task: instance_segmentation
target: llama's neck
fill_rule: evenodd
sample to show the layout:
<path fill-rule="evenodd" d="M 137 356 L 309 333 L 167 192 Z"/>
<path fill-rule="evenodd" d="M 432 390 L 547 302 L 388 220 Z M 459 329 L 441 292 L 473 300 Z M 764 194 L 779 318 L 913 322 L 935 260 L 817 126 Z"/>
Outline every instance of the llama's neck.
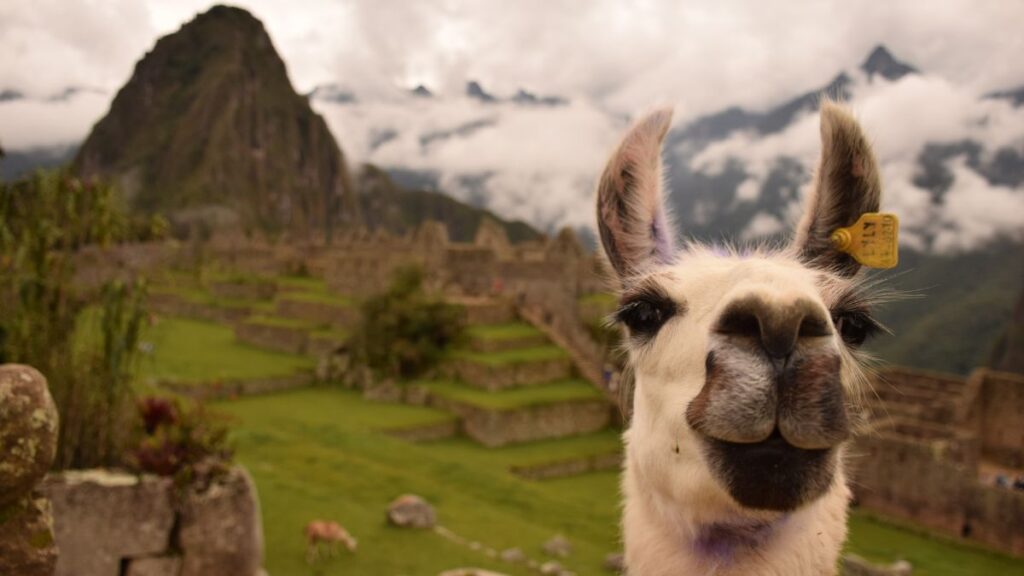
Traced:
<path fill-rule="evenodd" d="M 645 485 L 645 477 L 627 461 L 624 482 L 626 501 L 623 525 L 626 563 L 629 576 L 666 576 L 684 574 L 712 574 L 716 576 L 749 575 L 824 576 L 835 574 L 839 551 L 846 534 L 846 513 L 850 493 L 841 472 L 837 474 L 833 488 L 816 502 L 789 514 L 762 515 L 738 513 L 734 506 L 717 508 L 706 499 L 698 498 L 688 501 L 666 498 L 650 485 Z"/>

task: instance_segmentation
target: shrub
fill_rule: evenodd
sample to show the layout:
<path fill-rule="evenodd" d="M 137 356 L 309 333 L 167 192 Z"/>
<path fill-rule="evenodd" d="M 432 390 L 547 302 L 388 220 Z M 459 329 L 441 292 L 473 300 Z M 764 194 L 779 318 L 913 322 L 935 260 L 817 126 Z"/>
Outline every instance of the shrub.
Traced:
<path fill-rule="evenodd" d="M 447 348 L 461 338 L 464 331 L 461 309 L 425 292 L 423 288 L 422 273 L 419 268 L 411 267 L 398 270 L 389 289 L 384 293 L 367 299 L 361 306 L 361 324 L 352 343 L 357 359 L 379 374 L 398 379 L 410 379 L 421 375 L 438 364 Z"/>
<path fill-rule="evenodd" d="M 90 244 L 106 245 L 130 236 L 128 221 L 118 209 L 114 189 L 101 184 L 81 181 L 64 172 L 39 173 L 15 184 L 0 184 L 0 308 L 1 358 L 8 362 L 30 363 L 46 375 L 60 414 L 61 425 L 56 468 L 114 465 L 122 461 L 131 411 L 131 384 L 144 309 L 145 284 L 137 282 L 109 284 L 97 292 L 85 293 L 74 285 L 74 265 L 77 249 Z M 99 337 L 77 342 L 75 337 L 82 320 L 96 320 Z"/>
<path fill-rule="evenodd" d="M 148 397 L 138 401 L 138 412 L 140 427 L 139 439 L 132 455 L 132 465 L 136 470 L 174 478 L 179 486 L 196 483 L 204 483 L 224 472 L 233 457 L 228 441 L 228 427 L 225 419 L 208 411 L 199 403 L 185 405 L 179 400 L 161 397 Z"/>

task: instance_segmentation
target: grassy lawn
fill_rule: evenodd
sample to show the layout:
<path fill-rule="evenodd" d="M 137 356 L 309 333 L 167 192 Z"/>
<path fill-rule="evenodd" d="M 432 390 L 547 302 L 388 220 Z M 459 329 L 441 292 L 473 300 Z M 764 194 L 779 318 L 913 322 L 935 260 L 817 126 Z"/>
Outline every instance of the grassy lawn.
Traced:
<path fill-rule="evenodd" d="M 503 365 L 534 362 L 556 359 L 568 358 L 567 352 L 556 346 L 550 345 L 497 352 L 485 353 L 474 352 L 466 350 L 459 350 L 452 352 L 452 357 L 490 365 Z"/>
<path fill-rule="evenodd" d="M 915 576 L 953 576 L 1024 575 L 1024 559 L 1013 559 L 999 554 L 986 552 L 975 547 L 892 524 L 865 512 L 857 511 L 850 516 L 850 538 L 845 549 L 876 561 L 891 561 L 903 558 L 913 563 Z"/>
<path fill-rule="evenodd" d="M 603 555 L 616 549 L 616 492 L 606 493 L 604 483 L 595 483 L 588 488 L 553 488 L 519 479 L 495 464 L 496 452 L 458 441 L 420 445 L 386 437 L 373 429 L 412 426 L 438 416 L 427 408 L 369 403 L 351 392 L 319 389 L 220 403 L 217 408 L 235 416 L 238 457 L 254 474 L 260 493 L 266 541 L 268 571 L 274 575 L 328 574 L 363 575 L 435 575 L 443 570 L 463 566 L 477 566 L 523 576 L 531 573 L 524 567 L 513 567 L 452 543 L 431 532 L 405 531 L 387 526 L 384 515 L 387 502 L 406 491 L 419 494 L 436 504 L 440 523 L 457 533 L 497 549 L 518 546 L 534 558 L 542 558 L 540 545 L 557 532 L 566 533 L 573 541 L 577 550 L 566 564 L 580 574 L 600 574 Z M 353 556 L 345 555 L 311 569 L 304 561 L 303 525 L 313 518 L 337 519 L 359 539 L 359 551 Z"/>
<path fill-rule="evenodd" d="M 522 408 L 571 400 L 587 400 L 603 398 L 602 394 L 590 384 L 581 380 L 567 380 L 548 384 L 544 384 L 498 391 L 489 391 L 458 383 L 446 381 L 420 382 L 434 393 L 446 398 L 485 408 L 500 410 Z"/>
<path fill-rule="evenodd" d="M 288 328 L 309 331 L 313 331 L 316 327 L 305 321 L 277 316 L 265 315 L 256 315 L 247 319 L 246 322 L 260 325 L 284 328 Z"/>
<path fill-rule="evenodd" d="M 155 325 L 148 327 L 142 337 L 142 341 L 152 344 L 152 352 L 142 356 L 140 370 L 145 379 L 203 383 L 212 381 L 289 375 L 299 370 L 313 369 L 313 361 L 308 358 L 263 350 L 237 342 L 232 329 L 222 325 L 194 320 L 169 317 L 163 317 Z"/>
<path fill-rule="evenodd" d="M 319 278 L 303 276 L 283 276 L 276 279 L 279 288 L 284 291 L 295 291 L 311 293 L 327 293 L 328 289 L 324 280 Z"/>
<path fill-rule="evenodd" d="M 617 299 L 615 295 L 610 293 L 592 293 L 581 297 L 577 300 L 579 304 L 590 305 L 599 305 L 606 306 L 613 309 L 617 303 Z"/>
<path fill-rule="evenodd" d="M 523 481 L 507 472 L 508 466 L 615 450 L 619 440 L 613 430 L 576 438 L 486 450 L 462 438 L 418 445 L 387 437 L 374 430 L 430 424 L 445 416 L 427 408 L 372 403 L 351 392 L 331 389 L 315 389 L 218 403 L 218 409 L 234 416 L 238 459 L 252 471 L 260 492 L 265 532 L 268 572 L 277 575 L 434 575 L 450 567 L 477 566 L 515 575 L 531 574 L 524 569 L 486 558 L 483 554 L 452 544 L 430 532 L 408 532 L 388 527 L 383 514 L 389 500 L 407 491 L 419 494 L 436 504 L 440 523 L 454 531 L 497 549 L 518 545 L 533 558 L 544 559 L 539 546 L 554 533 L 565 533 L 577 549 L 565 565 L 579 574 L 602 574 L 603 555 L 618 548 L 618 473 L 608 472 L 542 482 Z M 1024 562 L 936 539 L 855 513 L 852 517 L 849 550 L 877 560 L 910 559 L 917 574 L 928 576 L 1024 574 Z M 347 527 L 359 540 L 359 551 L 311 568 L 304 563 L 302 528 L 310 519 L 333 518 Z"/>
<path fill-rule="evenodd" d="M 508 323 L 506 324 L 484 325 L 471 326 L 467 331 L 469 336 L 476 339 L 500 341 L 503 340 L 511 340 L 541 336 L 543 334 L 531 325 L 524 323 Z"/>
<path fill-rule="evenodd" d="M 320 304 L 342 308 L 352 307 L 354 303 L 352 299 L 344 296 L 317 292 L 289 292 L 278 297 L 279 300 L 287 300 Z"/>

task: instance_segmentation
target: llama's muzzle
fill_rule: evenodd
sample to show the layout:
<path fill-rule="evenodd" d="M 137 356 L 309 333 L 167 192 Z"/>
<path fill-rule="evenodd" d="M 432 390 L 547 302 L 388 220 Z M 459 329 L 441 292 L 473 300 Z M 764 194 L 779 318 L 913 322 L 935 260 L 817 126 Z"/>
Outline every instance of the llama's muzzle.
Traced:
<path fill-rule="evenodd" d="M 702 442 L 714 470 L 737 501 L 748 507 L 782 510 L 792 509 L 824 492 L 832 479 L 835 449 L 850 436 L 850 428 L 841 376 L 841 358 L 831 323 L 822 307 L 805 300 L 769 307 L 763 299 L 753 297 L 735 301 L 721 314 L 707 352 L 705 384 L 686 409 L 686 420 Z"/>

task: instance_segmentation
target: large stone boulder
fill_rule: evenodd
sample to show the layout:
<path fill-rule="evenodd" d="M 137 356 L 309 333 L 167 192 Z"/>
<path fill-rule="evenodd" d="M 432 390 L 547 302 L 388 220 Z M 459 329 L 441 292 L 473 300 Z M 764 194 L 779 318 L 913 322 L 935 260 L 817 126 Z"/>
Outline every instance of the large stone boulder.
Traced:
<path fill-rule="evenodd" d="M 0 508 L 13 503 L 29 493 L 44 476 L 52 464 L 57 449 L 58 414 L 44 377 L 35 369 L 26 365 L 8 364 L 0 366 Z"/>
<path fill-rule="evenodd" d="M 57 563 L 57 551 L 54 542 L 51 504 L 35 488 L 52 464 L 56 453 L 58 429 L 58 414 L 44 377 L 35 369 L 25 365 L 10 364 L 0 366 L 0 574 L 16 574 L 20 576 L 52 576 Z"/>
<path fill-rule="evenodd" d="M 560 534 L 553 537 L 543 544 L 543 548 L 544 552 L 552 556 L 565 558 L 571 555 L 572 551 L 572 544 L 562 535 Z"/>
<path fill-rule="evenodd" d="M 841 572 L 842 576 L 911 576 L 913 572 L 912 566 L 909 562 L 902 560 L 896 562 L 888 565 L 877 565 L 855 554 L 845 554 L 841 560 Z"/>
<path fill-rule="evenodd" d="M 407 528 L 429 529 L 434 527 L 436 523 L 436 515 L 433 507 L 421 497 L 415 495 L 407 494 L 397 498 L 388 506 L 387 517 L 390 524 L 400 527 Z"/>
<path fill-rule="evenodd" d="M 56 540 L 60 551 L 56 576 L 120 576 L 122 561 L 127 558 L 161 555 L 170 547 L 171 532 L 175 519 L 172 497 L 172 484 L 170 479 L 153 476 L 138 476 L 102 470 L 67 471 L 48 476 L 42 485 L 42 490 L 52 502 Z"/>
<path fill-rule="evenodd" d="M 226 474 L 213 480 L 206 488 L 190 487 L 185 494 L 180 517 L 179 546 L 184 551 L 180 576 L 257 576 L 261 569 L 263 556 L 263 539 L 260 509 L 255 486 L 249 474 L 242 467 L 234 467 Z"/>
<path fill-rule="evenodd" d="M 35 576 L 53 576 L 57 562 L 57 550 L 54 544 L 50 503 L 38 493 L 31 493 L 0 509 L 0 575 Z"/>

